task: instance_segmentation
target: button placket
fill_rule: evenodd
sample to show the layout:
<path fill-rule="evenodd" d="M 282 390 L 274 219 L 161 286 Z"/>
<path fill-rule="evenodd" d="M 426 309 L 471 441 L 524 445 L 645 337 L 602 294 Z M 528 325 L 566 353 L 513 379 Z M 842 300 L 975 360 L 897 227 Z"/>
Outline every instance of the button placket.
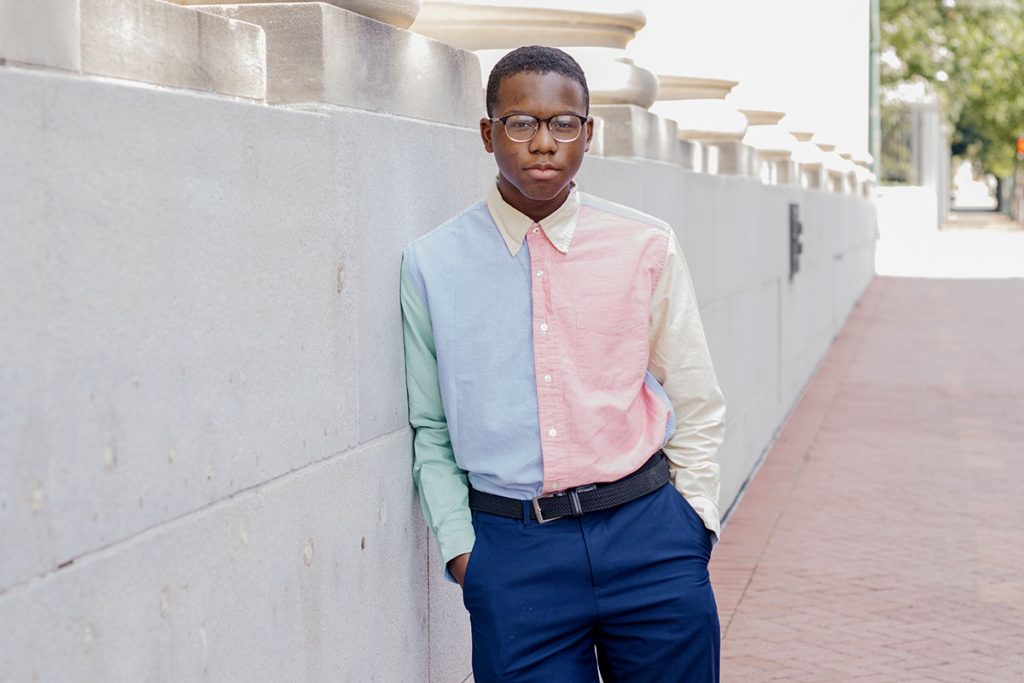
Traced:
<path fill-rule="evenodd" d="M 527 235 L 533 277 L 532 300 L 534 315 L 534 356 L 539 378 L 537 395 L 541 434 L 544 471 L 544 490 L 557 490 L 557 482 L 564 480 L 566 473 L 564 436 L 561 432 L 564 417 L 558 403 L 558 394 L 554 389 L 551 358 L 553 354 L 554 340 L 551 335 L 558 333 L 547 318 L 550 296 L 549 280 L 550 268 L 547 261 L 553 247 L 543 236 L 538 225 L 533 225 Z"/>

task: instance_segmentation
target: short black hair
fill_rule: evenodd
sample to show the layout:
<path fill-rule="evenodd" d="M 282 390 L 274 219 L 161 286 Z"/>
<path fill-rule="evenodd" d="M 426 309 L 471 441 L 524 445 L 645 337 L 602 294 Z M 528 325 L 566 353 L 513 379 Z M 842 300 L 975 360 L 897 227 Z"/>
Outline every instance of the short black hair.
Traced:
<path fill-rule="evenodd" d="M 486 107 L 488 118 L 493 117 L 494 109 L 497 102 L 499 85 L 504 78 L 523 72 L 545 73 L 554 72 L 565 76 L 579 83 L 583 91 L 585 107 L 585 114 L 589 115 L 590 96 L 585 74 L 576 60 L 567 53 L 557 48 L 535 45 L 517 48 L 506 54 L 495 64 L 490 73 L 486 89 Z"/>

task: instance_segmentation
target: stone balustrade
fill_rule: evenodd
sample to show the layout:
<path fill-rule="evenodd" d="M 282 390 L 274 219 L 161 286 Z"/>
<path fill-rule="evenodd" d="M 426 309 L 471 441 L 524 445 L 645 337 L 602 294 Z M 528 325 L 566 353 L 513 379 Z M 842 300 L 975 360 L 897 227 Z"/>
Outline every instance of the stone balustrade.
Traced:
<path fill-rule="evenodd" d="M 40 0 L 31 4 L 16 0 L 0 0 L 0 58 L 14 65 L 29 64 L 172 87 L 218 93 L 273 104 L 306 108 L 339 105 L 473 127 L 483 111 L 480 85 L 493 64 L 510 49 L 529 42 L 559 46 L 572 54 L 587 72 L 597 127 L 591 154 L 672 161 L 696 172 L 753 176 L 765 182 L 861 193 L 871 179 L 856 170 L 872 164 L 865 152 L 836 155 L 781 127 L 779 121 L 763 122 L 764 110 L 741 110 L 725 99 L 737 81 L 688 75 L 668 56 L 662 66 L 676 71 L 657 76 L 632 58 L 626 47 L 645 26 L 645 16 L 631 0 L 604 0 L 587 3 L 561 0 L 297 0 L 292 2 L 221 0 Z"/>
<path fill-rule="evenodd" d="M 211 92 L 271 103 L 305 107 L 340 105 L 474 127 L 480 113 L 479 66 L 473 54 L 402 29 L 411 25 L 420 8 L 420 0 L 342 0 L 282 2 L 226 2 L 215 0 L 77 0 L 78 12 L 64 11 L 68 3 L 44 0 L 33 8 L 21 0 L 0 0 L 0 58 L 12 63 L 51 66 L 87 74 L 131 80 L 169 87 Z"/>

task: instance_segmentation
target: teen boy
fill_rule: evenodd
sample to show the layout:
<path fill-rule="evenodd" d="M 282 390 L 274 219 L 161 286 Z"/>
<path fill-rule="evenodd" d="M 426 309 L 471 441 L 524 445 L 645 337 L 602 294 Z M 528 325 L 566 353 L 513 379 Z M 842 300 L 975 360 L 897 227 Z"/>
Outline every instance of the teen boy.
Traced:
<path fill-rule="evenodd" d="M 401 283 L 410 419 L 415 430 L 413 471 L 425 517 L 436 535 L 449 576 L 461 584 L 472 627 L 474 678 L 479 683 L 518 681 L 596 682 L 598 667 L 605 682 L 718 681 L 719 621 L 706 565 L 719 529 L 717 452 L 723 437 L 724 402 L 713 370 L 687 268 L 672 230 L 660 220 L 579 192 L 573 181 L 592 137 L 588 86 L 579 65 L 561 50 L 534 46 L 512 51 L 493 67 L 486 90 L 487 117 L 479 123 L 485 149 L 494 154 L 499 176 L 485 199 L 411 244 L 404 252 Z"/>

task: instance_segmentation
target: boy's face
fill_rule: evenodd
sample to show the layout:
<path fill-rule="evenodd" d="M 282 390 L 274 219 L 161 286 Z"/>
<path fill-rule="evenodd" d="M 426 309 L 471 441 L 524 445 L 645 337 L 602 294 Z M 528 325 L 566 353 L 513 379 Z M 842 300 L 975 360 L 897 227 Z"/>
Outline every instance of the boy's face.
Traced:
<path fill-rule="evenodd" d="M 584 154 L 589 148 L 593 130 L 593 119 L 588 118 L 578 138 L 570 143 L 554 140 L 547 126 L 542 122 L 531 141 L 515 142 L 507 135 L 501 122 L 484 118 L 480 123 L 485 150 L 494 154 L 499 172 L 498 185 L 502 195 L 509 204 L 536 221 L 548 215 L 561 205 L 569 191 L 569 184 L 581 166 Z M 586 115 L 583 89 L 575 80 L 558 73 L 521 72 L 501 79 L 493 114 L 496 119 L 512 114 L 529 114 L 540 119 L 562 114 Z"/>

